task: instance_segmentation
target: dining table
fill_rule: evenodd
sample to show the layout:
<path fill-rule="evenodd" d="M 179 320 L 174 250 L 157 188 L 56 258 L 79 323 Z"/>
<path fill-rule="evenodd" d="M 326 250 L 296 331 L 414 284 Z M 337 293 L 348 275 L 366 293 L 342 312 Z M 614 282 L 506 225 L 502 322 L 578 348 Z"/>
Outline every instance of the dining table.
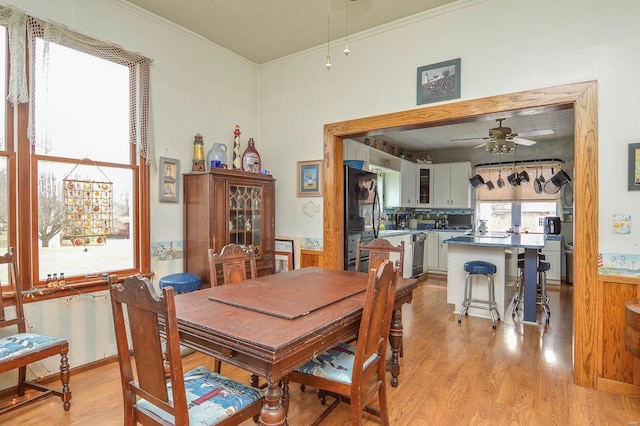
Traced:
<path fill-rule="evenodd" d="M 365 273 L 314 267 L 300 269 L 263 276 L 233 284 L 207 288 L 192 292 L 176 295 L 175 302 L 181 344 L 267 379 L 265 401 L 259 419 L 262 425 L 285 425 L 289 401 L 287 374 L 308 361 L 339 343 L 357 335 L 369 276 Z M 389 336 L 391 355 L 386 368 L 391 372 L 391 385 L 397 387 L 403 344 L 402 305 L 412 301 L 413 293 L 418 284 L 415 278 L 399 278 Z"/>

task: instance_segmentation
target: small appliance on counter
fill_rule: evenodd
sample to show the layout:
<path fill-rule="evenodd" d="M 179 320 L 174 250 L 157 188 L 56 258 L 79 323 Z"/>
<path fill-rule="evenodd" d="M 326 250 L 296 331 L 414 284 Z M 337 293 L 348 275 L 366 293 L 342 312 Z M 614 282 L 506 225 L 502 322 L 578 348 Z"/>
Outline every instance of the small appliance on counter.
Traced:
<path fill-rule="evenodd" d="M 397 214 L 395 215 L 396 225 L 396 229 L 405 229 L 408 227 L 409 223 L 409 215 L 405 213 L 401 213 L 403 214 Z"/>
<path fill-rule="evenodd" d="M 547 234 L 559 235 L 561 232 L 561 221 L 559 217 L 555 216 L 549 216 L 544 218 L 544 233 Z"/>

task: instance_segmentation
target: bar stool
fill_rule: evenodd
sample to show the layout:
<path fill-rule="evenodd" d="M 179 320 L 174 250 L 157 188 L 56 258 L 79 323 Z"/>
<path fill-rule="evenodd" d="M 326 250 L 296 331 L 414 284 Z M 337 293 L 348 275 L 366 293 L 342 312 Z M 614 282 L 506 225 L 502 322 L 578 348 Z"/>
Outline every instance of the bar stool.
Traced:
<path fill-rule="evenodd" d="M 467 272 L 465 280 L 465 298 L 462 304 L 462 308 L 459 314 L 458 323 L 461 323 L 462 316 L 468 314 L 468 308 L 487 309 L 490 314 L 493 328 L 496 329 L 496 318 L 500 321 L 500 315 L 497 309 L 497 304 L 495 300 L 494 278 L 493 275 L 497 270 L 496 265 L 485 261 L 469 261 L 464 264 L 464 270 Z M 472 296 L 473 275 L 486 275 L 488 282 L 488 300 L 474 299 Z M 496 315 L 494 317 L 494 310 Z"/>
<path fill-rule="evenodd" d="M 540 261 L 537 269 L 538 275 L 538 287 L 537 304 L 541 305 L 545 314 L 546 318 L 546 322 L 549 323 L 550 317 L 549 298 L 547 295 L 546 272 L 550 270 L 550 263 L 548 262 Z"/>

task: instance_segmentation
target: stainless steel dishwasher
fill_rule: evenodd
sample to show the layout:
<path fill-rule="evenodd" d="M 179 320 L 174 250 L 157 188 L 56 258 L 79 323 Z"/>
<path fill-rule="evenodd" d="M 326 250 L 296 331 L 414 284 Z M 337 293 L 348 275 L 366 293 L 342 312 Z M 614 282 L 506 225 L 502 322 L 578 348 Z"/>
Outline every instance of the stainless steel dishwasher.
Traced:
<path fill-rule="evenodd" d="M 424 253 L 427 233 L 421 232 L 417 232 L 412 234 L 413 244 L 413 250 L 412 273 L 412 277 L 416 277 L 420 275 L 424 272 Z"/>

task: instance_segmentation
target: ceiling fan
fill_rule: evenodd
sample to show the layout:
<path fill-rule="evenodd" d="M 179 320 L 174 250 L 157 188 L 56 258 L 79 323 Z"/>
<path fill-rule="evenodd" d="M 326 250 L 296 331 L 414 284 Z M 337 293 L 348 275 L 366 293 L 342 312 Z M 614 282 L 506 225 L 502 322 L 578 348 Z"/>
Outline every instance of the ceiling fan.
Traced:
<path fill-rule="evenodd" d="M 531 146 L 537 142 L 522 137 L 533 137 L 553 134 L 555 132 L 549 129 L 545 130 L 540 130 L 518 133 L 514 133 L 511 128 L 502 126 L 502 122 L 507 119 L 504 118 L 495 120 L 499 123 L 498 127 L 490 129 L 488 137 L 482 137 L 454 139 L 451 141 L 472 140 L 486 140 L 481 144 L 474 147 L 475 148 L 479 148 L 485 146 L 490 153 L 507 153 L 514 149 L 516 144 L 527 146 Z"/>

